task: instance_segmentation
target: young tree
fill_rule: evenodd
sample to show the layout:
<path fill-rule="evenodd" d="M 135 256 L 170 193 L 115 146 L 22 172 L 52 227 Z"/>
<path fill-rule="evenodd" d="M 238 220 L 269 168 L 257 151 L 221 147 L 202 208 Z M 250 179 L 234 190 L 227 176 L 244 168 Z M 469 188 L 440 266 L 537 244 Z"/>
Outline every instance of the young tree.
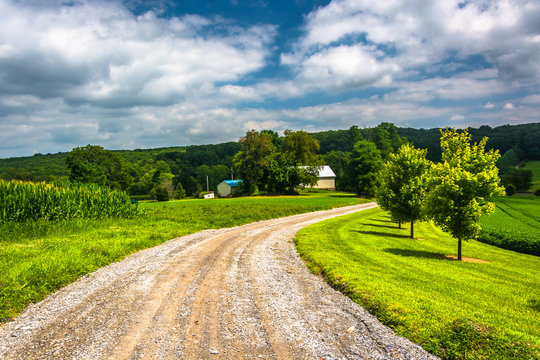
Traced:
<path fill-rule="evenodd" d="M 433 166 L 429 184 L 430 190 L 428 194 L 426 205 L 427 212 L 437 225 L 458 239 L 458 260 L 462 260 L 462 240 L 466 240 L 476 238 L 481 228 L 478 222 L 480 216 L 492 213 L 495 207 L 493 202 L 488 201 L 490 197 L 504 194 L 504 188 L 498 185 L 500 181 L 495 163 L 499 157 L 498 151 L 491 150 L 486 153 L 485 148 L 487 140 L 486 136 L 478 143 L 470 144 L 471 136 L 466 129 L 461 133 L 449 128 L 441 131 L 441 138 L 442 158 L 440 163 Z"/>
<path fill-rule="evenodd" d="M 414 222 L 424 219 L 423 207 L 423 203 L 427 193 L 427 187 L 428 173 L 431 163 L 426 159 L 427 151 L 414 148 L 412 145 L 406 144 L 401 147 L 396 154 L 389 154 L 389 158 L 385 163 L 380 173 L 381 184 L 377 193 L 377 201 L 382 208 L 391 214 L 391 218 L 400 222 L 411 221 L 411 228 L 410 237 L 414 239 Z"/>
<path fill-rule="evenodd" d="M 354 145 L 347 171 L 347 175 L 351 182 L 351 185 L 354 191 L 359 195 L 371 197 L 375 195 L 379 182 L 379 172 L 382 166 L 382 161 L 380 151 L 377 149 L 375 144 L 366 140 L 361 140 Z"/>

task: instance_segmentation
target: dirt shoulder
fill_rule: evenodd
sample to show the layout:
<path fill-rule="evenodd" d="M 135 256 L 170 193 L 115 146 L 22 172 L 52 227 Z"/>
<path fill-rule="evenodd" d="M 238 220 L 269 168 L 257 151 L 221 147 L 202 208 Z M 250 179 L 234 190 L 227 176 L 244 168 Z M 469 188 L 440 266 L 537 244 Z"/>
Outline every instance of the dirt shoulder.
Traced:
<path fill-rule="evenodd" d="M 0 327 L 0 359 L 7 359 L 264 359 L 427 359 L 434 358 L 416 345 L 396 335 L 363 309 L 325 284 L 320 278 L 310 273 L 296 253 L 292 239 L 299 229 L 318 221 L 373 207 L 372 203 L 259 222 L 229 229 L 209 230 L 171 240 L 159 246 L 139 252 L 84 277 L 29 308 L 14 321 Z"/>

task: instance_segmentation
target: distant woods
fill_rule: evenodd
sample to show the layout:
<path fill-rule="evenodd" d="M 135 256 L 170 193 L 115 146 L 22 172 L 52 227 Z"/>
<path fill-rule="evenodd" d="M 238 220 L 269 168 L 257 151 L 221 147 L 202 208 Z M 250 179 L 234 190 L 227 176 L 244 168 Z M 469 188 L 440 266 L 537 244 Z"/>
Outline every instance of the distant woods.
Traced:
<path fill-rule="evenodd" d="M 72 180 L 99 184 L 126 191 L 134 197 L 164 199 L 196 196 L 208 188 L 213 191 L 222 180 L 250 176 L 248 162 L 242 163 L 243 147 L 250 135 L 249 131 L 240 142 L 231 142 L 213 145 L 200 145 L 164 148 L 112 151 L 93 145 L 76 148 L 69 153 L 47 154 L 37 154 L 31 157 L 0 159 L 0 178 L 7 180 L 41 181 Z M 426 149 L 426 159 L 437 163 L 441 158 L 440 129 L 423 129 L 399 128 L 390 123 L 382 123 L 374 128 L 361 128 L 353 126 L 347 130 L 336 130 L 312 133 L 290 131 L 282 137 L 270 130 L 255 132 L 264 138 L 265 146 L 269 148 L 265 158 L 261 178 L 263 182 L 256 184 L 258 191 L 290 191 L 298 181 L 309 183 L 310 179 L 300 177 L 308 175 L 293 170 L 299 165 L 329 164 L 337 176 L 336 189 L 354 191 L 362 195 L 372 196 L 381 179 L 373 175 L 379 171 L 383 163 L 405 143 L 409 143 L 418 149 Z M 484 137 L 488 137 L 486 149 L 498 149 L 502 156 L 497 163 L 503 183 L 508 191 L 524 191 L 530 186 L 531 174 L 520 166 L 525 160 L 540 160 L 540 123 L 511 126 L 468 128 L 473 142 L 479 142 Z"/>

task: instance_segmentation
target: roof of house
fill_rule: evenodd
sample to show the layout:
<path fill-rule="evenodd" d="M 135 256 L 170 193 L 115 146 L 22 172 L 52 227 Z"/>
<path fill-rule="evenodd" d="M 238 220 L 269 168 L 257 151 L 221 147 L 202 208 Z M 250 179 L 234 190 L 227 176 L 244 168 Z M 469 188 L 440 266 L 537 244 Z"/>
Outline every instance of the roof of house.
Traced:
<path fill-rule="evenodd" d="M 332 169 L 328 165 L 325 165 L 318 167 L 319 172 L 318 176 L 319 178 L 326 177 L 336 177 L 336 176 Z M 308 166 L 298 166 L 301 168 L 308 168 Z"/>
<path fill-rule="evenodd" d="M 224 180 L 225 183 L 232 187 L 234 187 L 239 186 L 242 182 L 242 180 Z"/>
<path fill-rule="evenodd" d="M 319 168 L 319 177 L 336 177 L 335 173 L 332 170 L 328 165 L 325 165 Z"/>

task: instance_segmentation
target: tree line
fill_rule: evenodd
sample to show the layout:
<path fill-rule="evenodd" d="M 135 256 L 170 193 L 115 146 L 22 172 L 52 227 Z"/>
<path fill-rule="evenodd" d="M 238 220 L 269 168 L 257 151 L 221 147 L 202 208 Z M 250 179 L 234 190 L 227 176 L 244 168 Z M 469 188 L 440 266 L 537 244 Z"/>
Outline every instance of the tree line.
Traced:
<path fill-rule="evenodd" d="M 347 190 L 370 196 L 374 194 L 371 178 L 374 174 L 368 170 L 379 166 L 404 143 L 408 142 L 418 148 L 426 148 L 426 158 L 431 161 L 441 161 L 440 129 L 421 129 L 399 128 L 390 123 L 382 123 L 376 127 L 364 129 L 354 126 L 348 129 L 313 133 L 300 133 L 281 136 L 270 130 L 248 134 L 239 141 L 213 145 L 198 145 L 181 147 L 112 151 L 93 145 L 73 149 L 71 153 L 41 154 L 22 158 L 0 159 L 0 178 L 8 180 L 44 181 L 65 180 L 91 181 L 129 192 L 132 196 L 170 198 L 188 196 L 196 196 L 207 189 L 207 177 L 209 190 L 215 190 L 219 182 L 230 177 L 251 179 L 247 162 L 242 163 L 240 155 L 234 160 L 236 154 L 246 155 L 243 146 L 262 134 L 270 140 L 266 142 L 265 168 L 259 178 L 248 183 L 252 188 L 245 191 L 274 192 L 291 192 L 295 183 L 309 184 L 313 179 L 315 165 L 328 164 L 336 174 L 336 186 L 338 190 Z M 493 128 L 486 126 L 468 129 L 472 140 L 477 142 L 487 135 L 486 149 L 498 149 L 502 155 L 497 163 L 507 193 L 526 190 L 530 185 L 532 175 L 529 170 L 519 168 L 524 161 L 540 159 L 540 123 L 510 126 L 509 125 Z M 310 159 L 302 159 L 290 149 L 294 137 L 304 139 L 304 144 L 311 144 Z M 84 150 L 101 160 L 95 165 L 86 164 L 79 150 Z M 301 170 L 296 170 L 297 165 L 306 166 Z"/>

